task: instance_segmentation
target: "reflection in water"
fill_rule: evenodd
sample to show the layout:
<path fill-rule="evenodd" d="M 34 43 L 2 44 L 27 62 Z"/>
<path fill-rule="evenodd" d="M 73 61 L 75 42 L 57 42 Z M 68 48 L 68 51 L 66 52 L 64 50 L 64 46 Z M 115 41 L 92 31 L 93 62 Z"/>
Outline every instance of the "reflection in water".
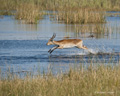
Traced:
<path fill-rule="evenodd" d="M 79 38 L 87 38 L 93 35 L 94 38 L 119 38 L 120 36 L 120 31 L 119 33 L 120 27 L 120 18 L 116 17 L 107 17 L 107 22 L 102 24 L 81 24 L 83 25 L 75 24 L 64 24 L 63 22 L 59 23 L 58 21 L 50 20 L 49 15 L 45 15 L 43 19 L 39 21 L 39 24 L 27 24 L 23 23 L 23 20 L 14 20 L 14 17 L 6 16 L 5 15 L 3 19 L 0 19 L 0 39 L 3 40 L 14 40 L 18 39 L 23 40 L 33 40 L 40 39 L 42 37 L 51 37 L 53 33 L 56 33 L 57 35 L 60 39 L 64 37 Z M 7 29 L 6 27 L 7 25 Z"/>
<path fill-rule="evenodd" d="M 37 27 L 38 27 L 37 24 L 26 24 L 25 25 L 24 20 L 18 20 L 14 23 L 17 23 L 15 24 L 19 26 L 15 26 L 15 30 L 24 31 L 37 31 L 38 30 Z"/>
<path fill-rule="evenodd" d="M 66 29 L 68 34 L 70 31 L 74 33 L 74 37 L 78 37 L 78 38 L 80 37 L 85 38 L 89 38 L 87 37 L 91 38 L 89 37 L 94 38 L 92 37 L 99 38 L 105 38 L 109 36 L 109 32 L 108 27 L 104 24 L 86 24 L 78 25 L 80 24 L 76 24 L 69 26 L 70 25 L 66 25 Z"/>

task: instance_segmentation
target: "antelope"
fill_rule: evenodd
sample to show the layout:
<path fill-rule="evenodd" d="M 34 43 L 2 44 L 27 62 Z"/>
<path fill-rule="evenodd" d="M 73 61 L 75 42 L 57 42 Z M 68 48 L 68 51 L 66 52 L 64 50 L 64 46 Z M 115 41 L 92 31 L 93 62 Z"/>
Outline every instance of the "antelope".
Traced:
<path fill-rule="evenodd" d="M 83 41 L 80 39 L 65 39 L 57 41 L 52 40 L 56 37 L 56 36 L 55 32 L 52 37 L 48 40 L 47 45 L 57 45 L 55 47 L 51 48 L 48 52 L 51 54 L 55 49 L 59 49 L 70 48 L 75 47 L 81 49 L 85 49 L 83 50 L 89 49 L 87 47 L 83 45 Z"/>

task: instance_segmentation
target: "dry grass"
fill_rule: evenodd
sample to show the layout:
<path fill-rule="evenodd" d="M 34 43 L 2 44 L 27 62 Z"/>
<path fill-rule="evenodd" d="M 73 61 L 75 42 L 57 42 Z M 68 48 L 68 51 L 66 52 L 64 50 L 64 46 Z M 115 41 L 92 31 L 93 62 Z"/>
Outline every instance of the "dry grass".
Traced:
<path fill-rule="evenodd" d="M 120 10 L 120 1 L 118 0 L 48 0 L 50 1 L 44 0 L 0 0 L 0 10 L 17 10 L 15 9 L 19 6 L 20 2 L 22 4 L 26 3 L 30 3 L 34 4 L 39 8 L 45 10 L 64 10 L 62 9 L 67 8 L 68 10 L 71 9 L 76 10 L 74 9 L 85 8 L 91 8 L 95 9 L 110 10 Z"/>
<path fill-rule="evenodd" d="M 80 8 L 82 9 L 78 9 L 77 11 L 68 10 L 63 12 L 58 12 L 58 16 L 57 20 L 63 20 L 65 23 L 70 24 L 74 24 L 78 23 L 82 24 L 89 23 L 104 23 L 105 21 L 104 13 L 95 11 L 91 10 L 93 9 Z"/>
<path fill-rule="evenodd" d="M 18 79 L 20 78 L 14 77 L 11 81 L 10 79 L 0 80 L 0 96 L 104 96 L 120 96 L 120 73 L 120 66 L 116 67 L 112 67 L 103 65 L 96 67 L 94 67 L 90 65 L 87 69 L 87 70 L 83 68 L 82 67 L 77 70 L 70 69 L 70 71 L 69 72 L 65 74 L 61 74 L 57 76 L 54 76 L 50 74 L 47 74 L 47 76 L 43 76 L 39 75 L 37 77 L 33 78 L 32 78 L 29 76 L 23 79 Z"/>
<path fill-rule="evenodd" d="M 36 10 L 38 9 L 43 10 L 57 10 L 61 11 L 60 10 L 64 11 L 64 9 L 67 9 L 68 12 L 70 8 L 73 11 L 77 9 L 86 8 L 90 9 L 89 8 L 100 10 L 120 10 L 120 1 L 118 0 L 48 0 L 50 1 L 44 0 L 0 0 L 0 10 L 4 10 L 8 12 L 6 14 L 10 13 L 9 12 L 9 11 L 14 10 L 21 10 L 18 8 L 23 7 L 26 9 L 29 6 L 31 6 L 32 10 L 31 8 L 32 11 L 33 7 L 31 5 L 37 6 L 33 8 Z M 69 14 L 69 13 L 70 12 L 66 13 Z M 23 11 L 18 11 L 21 12 Z M 19 5 L 20 4 L 22 5 Z"/>
<path fill-rule="evenodd" d="M 38 21 L 41 15 L 42 16 L 42 14 L 40 14 L 40 12 L 36 5 L 31 3 L 25 3 L 23 4 L 24 3 L 20 4 L 19 5 L 16 10 L 17 10 L 16 15 L 15 14 L 16 19 L 21 19 L 26 20 L 26 23 L 31 23 L 29 24 L 37 23 L 37 19 Z"/>
<path fill-rule="evenodd" d="M 26 20 L 27 23 L 37 23 L 38 19 L 39 21 L 39 16 L 41 19 L 41 14 L 39 14 L 40 11 L 45 10 L 58 10 L 59 12 L 57 20 L 63 20 L 65 23 L 70 24 L 78 23 L 82 24 L 87 23 L 100 23 L 105 22 L 104 14 L 101 12 L 98 11 L 101 10 L 119 10 L 120 8 L 120 1 L 118 0 L 90 0 L 60 0 L 48 0 L 50 1 L 42 0 L 19 0 L 0 0 L 0 10 L 5 10 L 4 12 L 0 12 L 1 15 L 7 14 L 11 14 L 10 13 L 11 10 L 15 10 L 17 11 L 16 16 L 17 19 L 22 19 Z M 93 9 L 95 10 L 92 10 Z"/>

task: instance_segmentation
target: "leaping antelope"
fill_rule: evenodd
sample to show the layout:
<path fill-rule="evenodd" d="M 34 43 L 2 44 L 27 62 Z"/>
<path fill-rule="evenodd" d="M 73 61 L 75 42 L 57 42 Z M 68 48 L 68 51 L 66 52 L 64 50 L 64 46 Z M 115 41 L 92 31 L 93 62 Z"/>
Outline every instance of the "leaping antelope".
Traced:
<path fill-rule="evenodd" d="M 59 41 L 55 41 L 53 40 L 56 36 L 56 34 L 53 34 L 53 35 L 49 40 L 47 44 L 48 45 L 58 45 L 52 48 L 48 51 L 50 54 L 56 49 L 60 49 L 69 48 L 75 47 L 81 49 L 89 49 L 87 47 L 83 45 L 83 41 L 79 39 L 64 39 Z"/>

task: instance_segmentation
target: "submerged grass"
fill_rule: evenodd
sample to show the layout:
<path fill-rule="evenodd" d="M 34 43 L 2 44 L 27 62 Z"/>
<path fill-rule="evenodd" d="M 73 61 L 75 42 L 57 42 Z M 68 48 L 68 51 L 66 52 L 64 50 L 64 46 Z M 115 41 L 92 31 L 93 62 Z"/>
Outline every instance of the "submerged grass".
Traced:
<path fill-rule="evenodd" d="M 81 68 L 77 70 L 70 69 L 69 73 L 63 74 L 62 73 L 56 76 L 54 76 L 51 74 L 47 74 L 47 76 L 38 75 L 38 76 L 32 78 L 29 76 L 23 79 L 18 79 L 20 78 L 14 77 L 12 80 L 8 79 L 0 80 L 0 96 L 102 96 L 100 95 L 109 96 L 119 96 L 120 94 L 120 72 L 120 66 L 116 67 L 112 67 L 103 65 L 97 66 L 99 67 L 93 67 L 91 64 L 87 69 Z"/>
<path fill-rule="evenodd" d="M 110 32 L 110 28 L 108 27 L 104 24 L 87 24 L 77 25 L 78 24 L 74 25 L 75 26 L 71 28 L 73 28 L 73 32 L 75 32 L 77 37 L 81 37 L 81 36 L 85 38 L 88 37 L 91 38 L 89 37 L 94 38 L 92 37 L 98 38 L 105 37 L 103 38 L 109 37 Z M 86 35 L 87 33 L 87 36 Z"/>

